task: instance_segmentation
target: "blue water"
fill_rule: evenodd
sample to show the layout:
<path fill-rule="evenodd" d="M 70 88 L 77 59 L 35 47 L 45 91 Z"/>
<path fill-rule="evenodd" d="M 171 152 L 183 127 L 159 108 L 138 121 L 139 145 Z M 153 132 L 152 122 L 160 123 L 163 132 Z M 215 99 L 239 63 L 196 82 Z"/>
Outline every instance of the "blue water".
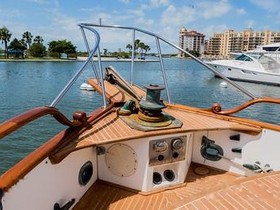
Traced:
<path fill-rule="evenodd" d="M 0 107 L 1 113 L 0 118 L 0 122 L 35 107 L 40 106 L 49 105 L 82 65 L 82 62 L 0 62 L 0 96 L 1 100 Z M 164 65 L 167 70 L 168 84 L 170 91 L 171 101 L 178 103 L 205 108 L 209 108 L 213 103 L 218 102 L 222 104 L 224 108 L 230 108 L 239 105 L 249 99 L 246 95 L 239 93 L 234 87 L 222 88 L 219 85 L 222 80 L 214 77 L 213 74 L 197 64 L 193 60 L 185 59 L 169 58 L 164 60 Z M 6 170 L 58 132 L 65 127 L 56 122 L 52 117 L 44 117 L 19 130 L 11 135 L 0 140 L 0 175 Z M 73 86 L 57 107 L 64 114 L 71 119 L 73 111 L 80 110 L 90 113 L 94 109 L 102 105 L 102 98 L 97 92 L 81 91 L 78 87 L 89 77 L 94 77 L 93 72 L 88 68 Z M 158 62 L 135 62 L 134 80 L 140 85 L 153 84 L 163 84 L 163 80 L 160 73 Z M 254 106 L 240 113 L 241 116 L 252 117 L 259 119 L 267 119 L 268 122 L 273 122 L 278 123 L 280 115 L 280 106 L 272 106 L 268 104 L 263 104 Z M 279 87 L 248 83 L 238 83 L 257 96 L 272 96 L 280 98 Z M 129 62 L 107 62 L 103 67 L 111 65 L 120 72 L 125 79 L 130 79 L 129 68 L 130 70 Z M 165 91 L 161 96 L 166 97 Z M 261 110 L 264 114 L 259 114 Z"/>

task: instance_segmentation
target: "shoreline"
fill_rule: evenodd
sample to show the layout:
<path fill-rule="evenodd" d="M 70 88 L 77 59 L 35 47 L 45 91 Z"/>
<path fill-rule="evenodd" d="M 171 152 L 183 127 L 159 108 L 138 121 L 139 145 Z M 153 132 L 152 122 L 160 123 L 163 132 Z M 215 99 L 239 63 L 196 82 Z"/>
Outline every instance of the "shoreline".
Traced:
<path fill-rule="evenodd" d="M 1 58 L 0 61 L 1 62 L 74 62 L 83 62 L 88 58 L 86 57 L 77 57 L 77 59 L 65 59 L 47 58 L 33 58 L 17 59 L 11 58 L 5 59 Z M 124 58 L 108 57 L 101 57 L 102 61 L 106 61 L 111 62 L 109 61 L 116 62 L 131 62 L 132 59 L 128 58 L 129 59 Z M 159 62 L 159 60 L 155 59 L 136 59 L 133 61 L 138 62 Z M 97 61 L 97 57 L 94 57 L 93 61 Z"/>
<path fill-rule="evenodd" d="M 28 58 L 24 59 L 12 59 L 8 58 L 10 59 L 0 59 L 0 62 L 62 62 L 77 61 L 76 59 L 74 60 L 68 59 L 70 60 L 66 59 L 51 59 L 47 58 L 37 59 L 32 59 Z"/>

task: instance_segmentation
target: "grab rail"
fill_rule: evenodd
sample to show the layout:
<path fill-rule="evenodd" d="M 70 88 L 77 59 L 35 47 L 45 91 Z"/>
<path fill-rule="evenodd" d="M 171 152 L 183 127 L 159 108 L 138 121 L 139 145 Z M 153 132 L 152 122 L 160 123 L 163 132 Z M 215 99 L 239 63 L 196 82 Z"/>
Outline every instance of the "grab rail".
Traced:
<path fill-rule="evenodd" d="M 88 26 L 86 26 L 81 24 L 78 26 L 80 26 L 82 30 L 82 34 L 84 38 L 87 49 L 89 53 L 88 57 L 82 66 L 78 71 L 58 95 L 49 106 L 51 107 L 55 107 L 60 101 L 72 86 L 77 79 L 84 70 L 88 63 L 91 62 L 93 66 L 92 59 L 96 52 L 98 56 L 99 67 L 100 73 L 99 72 L 100 82 L 102 87 L 103 93 L 103 99 L 104 107 L 106 107 L 105 92 L 104 86 L 104 82 L 102 78 L 103 73 L 102 72 L 102 68 L 100 58 L 100 51 L 99 47 L 100 39 L 99 33 L 94 29 Z M 95 34 L 95 44 L 91 52 L 87 41 L 86 36 L 84 32 L 84 29 L 87 29 Z M 98 80 L 98 76 L 96 72 L 95 71 L 97 78 Z"/>
<path fill-rule="evenodd" d="M 259 103 L 269 103 L 280 104 L 280 99 L 267 97 L 262 97 L 264 98 L 259 98 L 253 99 L 244 103 L 241 105 L 231 109 L 226 110 L 222 110 L 222 108 L 220 104 L 218 103 L 213 104 L 212 108 L 207 110 L 211 110 L 213 113 L 223 115 L 228 115 L 236 113 L 243 110 L 248 107 L 254 104 Z"/>
<path fill-rule="evenodd" d="M 82 66 L 74 76 L 67 84 L 49 106 L 54 108 L 60 101 L 70 88 L 84 70 L 88 63 L 91 62 L 92 67 L 94 71 L 97 81 L 100 85 L 102 89 L 103 103 L 105 108 L 107 106 L 106 101 L 105 93 L 104 78 L 103 80 L 104 74 L 102 68 L 100 52 L 100 38 L 99 33 L 92 27 L 111 28 L 116 28 L 121 29 L 132 30 L 132 41 L 133 39 L 132 47 L 133 51 L 132 52 L 132 56 L 130 78 L 130 82 L 132 86 L 133 83 L 134 60 L 135 58 L 134 51 L 135 33 L 136 31 L 153 37 L 155 38 L 157 48 L 159 56 L 160 66 L 162 73 L 163 81 L 166 88 L 166 94 L 168 103 L 171 103 L 166 75 L 166 71 L 164 66 L 162 57 L 161 53 L 160 40 L 164 42 L 170 46 L 186 54 L 205 67 L 211 71 L 248 96 L 252 99 L 256 99 L 256 97 L 251 93 L 226 77 L 221 73 L 199 59 L 197 58 L 187 51 L 181 48 L 164 38 L 154 33 L 134 27 L 127 27 L 115 25 L 104 25 L 98 24 L 82 23 L 78 25 L 80 26 L 86 47 L 89 54 L 88 57 Z M 85 28 L 86 29 L 94 33 L 95 41 L 95 45 L 91 51 L 89 45 L 85 32 Z M 99 73 L 95 68 L 93 61 L 94 54 L 97 54 L 98 59 L 98 63 Z"/>
<path fill-rule="evenodd" d="M 163 41 L 164 42 L 174 48 L 186 54 L 205 67 L 214 73 L 242 92 L 249 97 L 253 99 L 257 98 L 251 93 L 236 83 L 232 81 L 226 77 L 221 73 L 202 61 L 198 58 L 197 58 L 187 51 L 181 48 L 164 38 L 156 34 L 139 28 L 133 27 L 128 27 L 116 25 L 103 25 L 99 24 L 81 23 L 80 26 L 86 27 L 94 27 L 109 28 L 113 28 L 131 30 L 133 31 L 133 39 L 135 42 L 135 31 L 140 32 L 142 33 L 156 38 L 156 40 L 158 48 L 159 54 L 160 52 L 160 47 L 158 41 L 159 40 Z M 167 82 L 165 76 L 165 70 L 163 65 L 162 64 L 162 59 L 160 55 L 161 69 L 163 73 L 163 79 L 166 87 L 167 95 L 168 102 L 170 103 L 170 98 L 168 90 Z M 133 72 L 134 52 L 132 52 L 131 75 L 131 84 L 133 80 L 133 76 L 132 74 Z M 133 42 L 132 47 L 134 47 L 134 43 Z"/>
<path fill-rule="evenodd" d="M 73 115 L 73 121 L 68 120 L 66 116 L 64 115 L 54 107 L 38 107 L 33 109 L 32 109 L 25 112 L 11 119 L 0 124 L 0 139 L 6 136 L 16 130 L 32 121 L 33 121 L 43 116 L 47 115 L 51 115 L 59 122 L 64 125 L 72 127 L 76 127 L 81 125 L 86 122 L 87 118 L 85 113 L 83 112 L 75 112 Z"/>

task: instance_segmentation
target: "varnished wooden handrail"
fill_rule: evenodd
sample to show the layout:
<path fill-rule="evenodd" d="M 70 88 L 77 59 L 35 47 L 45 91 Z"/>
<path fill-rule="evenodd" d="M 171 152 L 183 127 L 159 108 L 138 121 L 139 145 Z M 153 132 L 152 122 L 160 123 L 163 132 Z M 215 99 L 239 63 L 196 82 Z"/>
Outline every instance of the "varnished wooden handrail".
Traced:
<path fill-rule="evenodd" d="M 59 145 L 63 145 L 68 143 L 71 139 L 75 138 L 82 133 L 87 129 L 86 127 L 94 123 L 96 119 L 98 119 L 104 114 L 111 110 L 114 104 L 110 104 L 105 109 L 101 108 L 97 109 L 90 114 L 89 118 L 87 118 L 87 122 L 86 126 L 74 128 L 69 128 L 62 131 L 51 139 L 38 148 L 23 159 L 10 169 L 0 176 L 0 195 L 1 193 L 1 189 L 6 192 L 15 184 L 37 165 L 47 157 L 51 155 Z M 38 107 L 41 108 L 43 107 Z"/>
<path fill-rule="evenodd" d="M 76 127 L 82 125 L 87 119 L 86 114 L 83 112 L 75 112 L 73 115 L 73 121 L 68 120 L 66 116 L 62 114 L 59 110 L 53 107 L 49 107 L 45 106 L 46 107 L 38 107 L 25 112 L 4 122 L 0 124 L 0 139 L 11 133 L 15 131 L 21 127 L 43 116 L 47 115 L 51 115 L 59 122 L 64 125 L 71 127 Z"/>
<path fill-rule="evenodd" d="M 253 99 L 249 101 L 248 101 L 241 105 L 231 109 L 226 110 L 222 110 L 222 108 L 220 104 L 218 103 L 213 104 L 212 108 L 210 109 L 213 113 L 223 115 L 228 115 L 236 113 L 243 110 L 248 107 L 254 104 L 259 103 L 271 103 L 280 104 L 280 99 L 267 97 L 262 97 L 264 98 L 259 98 Z"/>

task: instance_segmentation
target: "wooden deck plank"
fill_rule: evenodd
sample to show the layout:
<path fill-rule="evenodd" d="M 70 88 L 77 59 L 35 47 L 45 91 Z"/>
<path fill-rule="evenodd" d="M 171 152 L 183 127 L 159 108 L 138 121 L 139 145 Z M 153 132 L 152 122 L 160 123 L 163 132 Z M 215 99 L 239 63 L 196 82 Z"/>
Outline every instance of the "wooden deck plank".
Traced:
<path fill-rule="evenodd" d="M 274 195 L 280 195 L 280 187 L 278 186 L 280 175 L 276 173 L 275 175 L 269 175 L 253 178 L 245 178 L 241 179 L 236 175 L 222 171 L 211 169 L 209 174 L 203 176 L 195 174 L 193 171 L 197 164 L 192 164 L 185 181 L 186 185 L 177 188 L 146 195 L 124 189 L 102 181 L 97 181 L 74 207 L 74 210 L 101 209 L 172 209 L 176 208 L 181 209 L 232 209 L 273 208 L 275 205 L 280 206 L 280 197 Z M 163 110 L 166 113 L 181 121 L 183 124 L 181 128 L 175 128 L 145 132 L 130 128 L 117 114 L 117 112 L 113 112 L 106 116 L 95 124 L 91 125 L 90 129 L 70 143 L 66 149 L 59 151 L 55 154 L 55 158 L 61 159 L 65 153 L 69 153 L 74 150 L 90 146 L 148 137 L 158 135 L 200 131 L 223 130 L 234 130 L 253 134 L 257 134 L 261 132 L 261 127 L 247 123 L 243 123 L 236 120 L 232 121 L 226 117 L 216 117 L 210 114 L 204 114 L 201 112 L 190 111 L 172 105 Z M 125 102 L 132 97 L 129 94 L 121 92 L 117 87 L 106 82 L 106 98 L 114 102 Z M 141 89 L 140 94 L 144 93 Z M 137 92 L 138 88 L 134 90 Z"/>
<path fill-rule="evenodd" d="M 245 178 L 238 180 L 238 179 L 227 186 L 219 190 L 215 190 L 209 191 L 200 197 L 192 200 L 186 200 L 184 205 L 182 201 L 179 209 L 188 209 L 189 206 L 193 206 L 199 208 L 197 201 L 207 200 L 213 204 L 216 208 L 214 209 L 232 209 L 230 208 L 239 209 L 278 209 L 280 205 L 280 195 L 279 197 L 280 189 L 278 182 L 276 186 L 272 183 L 263 185 L 264 180 L 269 180 L 272 178 L 280 178 L 280 172 L 272 172 L 274 173 L 262 174 L 257 176 Z M 176 204 L 171 207 L 171 208 L 175 208 Z"/>
<path fill-rule="evenodd" d="M 264 174 L 260 174 L 253 177 L 241 177 L 231 173 L 227 173 L 223 171 L 210 168 L 210 173 L 206 175 L 198 175 L 193 170 L 201 165 L 192 163 L 188 174 L 185 181 L 186 185 L 176 188 L 148 195 L 144 195 L 121 188 L 102 181 L 97 181 L 74 207 L 74 210 L 105 209 L 178 209 L 277 209 L 280 205 L 280 183 L 275 183 L 270 181 L 280 179 L 280 172 L 275 172 Z"/>
<path fill-rule="evenodd" d="M 190 112 L 179 110 L 172 108 L 166 108 L 164 112 L 180 120 L 183 124 L 181 128 L 172 128 L 168 129 L 145 132 L 130 128 L 118 115 L 116 111 L 109 114 L 99 121 L 91 126 L 91 127 L 78 137 L 71 141 L 68 145 L 63 147 L 61 150 L 59 149 L 49 157 L 56 162 L 58 162 L 65 157 L 65 155 L 82 148 L 104 144 L 108 143 L 124 141 L 125 140 L 130 140 L 149 137 L 157 135 L 161 135 L 170 134 L 190 132 L 200 131 L 223 130 L 235 130 L 243 132 L 256 133 L 261 132 L 261 128 L 255 126 L 251 126 L 239 124 L 235 122 L 226 121 L 219 119 Z"/>
<path fill-rule="evenodd" d="M 208 176 L 204 176 L 195 174 L 192 169 L 198 166 L 197 164 L 192 164 L 189 172 L 186 179 L 186 185 L 178 188 L 164 191 L 148 195 L 141 194 L 114 186 L 102 181 L 97 181 L 88 191 L 83 197 L 75 206 L 73 209 L 74 210 L 112 209 L 125 209 L 129 210 L 134 209 L 162 209 L 170 207 L 176 203 L 187 199 L 196 195 L 204 192 L 204 190 L 209 190 L 214 187 L 222 186 L 230 180 L 232 182 L 239 178 L 238 176 L 230 173 L 225 173 L 224 171 L 211 169 Z M 199 205 L 204 206 L 204 201 L 199 201 Z"/>
<path fill-rule="evenodd" d="M 105 88 L 106 92 L 106 99 L 110 102 L 125 102 L 129 100 L 129 99 L 133 99 L 135 100 L 132 96 L 119 89 L 118 86 L 111 84 L 107 81 L 104 81 Z M 100 86 L 97 82 L 96 79 L 90 79 L 86 81 L 88 82 L 88 83 L 101 94 L 102 94 L 102 90 Z M 135 85 L 134 84 L 131 88 L 140 98 L 145 95 L 145 91 L 139 87 Z"/>
<path fill-rule="evenodd" d="M 148 136 L 168 133 L 189 132 L 193 131 L 212 130 L 226 130 L 226 129 L 247 131 L 250 132 L 260 132 L 261 128 L 239 124 L 234 122 L 226 121 L 221 120 L 206 116 L 202 116 L 197 114 L 187 112 L 173 109 L 165 109 L 164 111 L 170 115 L 183 122 L 183 126 L 180 128 L 176 128 L 145 132 L 130 128 L 124 121 L 119 118 L 116 112 L 112 113 L 101 120 L 96 124 L 92 126 L 93 127 L 78 138 L 85 139 L 90 138 L 90 142 L 93 144 L 99 144 L 112 142 L 117 141 L 130 139 L 134 139 Z M 106 136 L 97 136 L 101 133 Z"/>

